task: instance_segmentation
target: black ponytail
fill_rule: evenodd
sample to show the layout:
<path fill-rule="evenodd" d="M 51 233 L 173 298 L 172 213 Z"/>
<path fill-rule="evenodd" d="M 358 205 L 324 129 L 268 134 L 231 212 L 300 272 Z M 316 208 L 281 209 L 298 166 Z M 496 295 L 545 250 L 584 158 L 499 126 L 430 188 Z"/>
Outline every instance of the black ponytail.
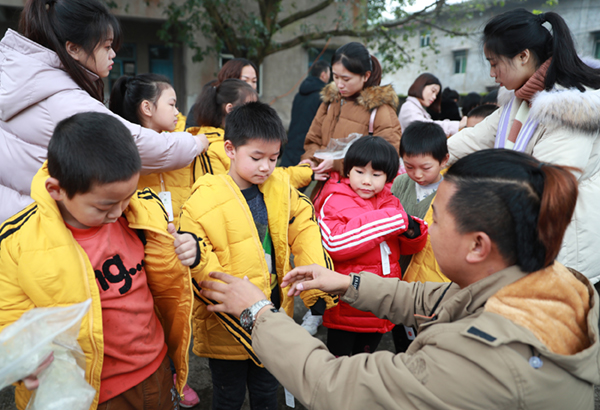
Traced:
<path fill-rule="evenodd" d="M 210 82 L 204 86 L 194 105 L 194 118 L 198 126 L 210 126 L 218 128 L 222 127 L 226 116 L 225 106 L 230 102 L 234 107 L 244 103 L 250 96 L 257 96 L 256 91 L 248 84 L 242 80 L 229 78 L 220 83 L 215 80 Z"/>
<path fill-rule="evenodd" d="M 27 38 L 57 53 L 60 60 L 66 71 L 77 84 L 94 98 L 100 101 L 104 100 L 102 79 L 92 79 L 86 69 L 69 55 L 66 49 L 66 42 L 69 41 L 81 47 L 92 59 L 94 51 L 99 44 L 108 38 L 111 30 L 113 35 L 113 48 L 116 52 L 120 46 L 121 36 L 120 26 L 115 16 L 111 14 L 107 7 L 102 1 L 96 0 L 28 0 L 21 15 L 19 26 L 19 31 Z"/>
<path fill-rule="evenodd" d="M 491 19 L 487 24 L 484 30 L 483 39 L 484 46 L 487 51 L 499 56 L 511 59 L 528 48 L 536 60 L 538 67 L 550 58 L 553 58 L 546 74 L 545 89 L 550 91 L 556 83 L 567 88 L 576 88 L 583 92 L 586 86 L 595 89 L 600 89 L 600 70 L 589 67 L 578 57 L 570 30 L 562 17 L 555 12 L 548 12 L 537 15 L 522 8 L 506 12 Z M 543 25 L 546 21 L 552 28 L 552 33 Z"/>
<path fill-rule="evenodd" d="M 142 102 L 146 100 L 155 103 L 159 98 L 164 89 L 171 86 L 169 79 L 162 75 L 150 73 L 130 77 L 126 76 L 120 77 L 115 83 L 111 92 L 109 103 L 110 110 L 128 121 L 136 124 L 143 125 L 141 121 L 139 109 Z"/>

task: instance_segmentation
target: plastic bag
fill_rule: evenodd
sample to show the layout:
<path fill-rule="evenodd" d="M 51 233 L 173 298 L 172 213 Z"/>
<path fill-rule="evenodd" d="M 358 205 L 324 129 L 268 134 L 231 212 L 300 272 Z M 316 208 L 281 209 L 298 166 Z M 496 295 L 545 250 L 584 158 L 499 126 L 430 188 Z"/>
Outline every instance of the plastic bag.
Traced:
<path fill-rule="evenodd" d="M 330 140 L 326 148 L 321 150 L 317 150 L 314 154 L 314 157 L 325 160 L 328 159 L 336 160 L 340 159 L 344 159 L 346 153 L 349 148 L 358 138 L 362 137 L 362 134 L 358 133 L 350 133 L 347 138 L 339 139 L 330 139 Z"/>
<path fill-rule="evenodd" d="M 34 372 L 50 353 L 54 351 L 54 360 L 49 367 L 38 375 L 39 386 L 33 393 L 26 410 L 56 410 L 60 409 L 81 410 L 89 409 L 96 393 L 95 389 L 85 381 L 85 356 L 77 341 L 81 322 L 91 305 L 91 299 L 84 302 L 65 307 L 43 308 L 35 308 L 23 314 L 19 320 L 4 329 L 0 334 L 0 389 L 20 380 Z"/>

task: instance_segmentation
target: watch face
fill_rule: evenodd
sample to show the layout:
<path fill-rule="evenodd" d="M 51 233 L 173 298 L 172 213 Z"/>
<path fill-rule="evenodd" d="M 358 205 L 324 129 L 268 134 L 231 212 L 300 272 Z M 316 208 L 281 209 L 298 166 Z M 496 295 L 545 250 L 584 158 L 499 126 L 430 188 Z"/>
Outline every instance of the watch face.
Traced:
<path fill-rule="evenodd" d="M 248 331 L 250 331 L 252 327 L 253 321 L 252 315 L 250 311 L 250 309 L 247 309 L 243 310 L 240 316 L 240 323 L 243 328 Z"/>

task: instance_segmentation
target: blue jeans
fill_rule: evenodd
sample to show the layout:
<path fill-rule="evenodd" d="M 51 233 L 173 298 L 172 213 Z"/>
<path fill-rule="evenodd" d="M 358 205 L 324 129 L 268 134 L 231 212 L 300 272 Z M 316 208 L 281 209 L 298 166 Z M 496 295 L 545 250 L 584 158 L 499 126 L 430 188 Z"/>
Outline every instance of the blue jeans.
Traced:
<path fill-rule="evenodd" d="M 212 374 L 213 388 L 213 410 L 239 410 L 244 402 L 247 385 L 249 393 L 250 405 L 252 410 L 277 410 L 277 391 L 279 383 L 276 378 L 265 369 L 257 366 L 250 360 L 229 360 L 209 359 L 209 366 Z"/>

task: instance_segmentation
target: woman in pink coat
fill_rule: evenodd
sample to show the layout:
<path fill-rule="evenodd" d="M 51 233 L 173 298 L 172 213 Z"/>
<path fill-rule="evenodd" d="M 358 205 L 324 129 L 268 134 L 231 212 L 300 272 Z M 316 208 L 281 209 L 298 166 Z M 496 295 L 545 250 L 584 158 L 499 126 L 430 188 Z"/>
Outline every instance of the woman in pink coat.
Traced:
<path fill-rule="evenodd" d="M 408 90 L 408 96 L 405 102 L 401 107 L 399 114 L 399 120 L 403 131 L 414 121 L 433 122 L 441 126 L 448 137 L 456 133 L 466 125 L 466 116 L 460 121 L 442 120 L 440 121 L 432 120 L 431 116 L 425 109 L 432 108 L 436 111 L 440 112 L 441 100 L 441 84 L 438 78 L 429 73 L 422 73 L 417 78 Z"/>
<path fill-rule="evenodd" d="M 28 0 L 22 13 L 18 33 L 9 29 L 0 43 L 0 184 L 0 223 L 30 203 L 30 184 L 33 176 L 47 158 L 47 146 L 56 124 L 65 118 L 80 112 L 93 111 L 114 115 L 103 104 L 103 77 L 107 77 L 112 68 L 115 51 L 120 43 L 121 35 L 119 24 L 103 2 L 96 0 Z M 187 133 L 157 133 L 119 118 L 128 128 L 136 141 L 145 172 L 167 171 L 185 166 L 207 147 L 207 138 L 195 137 Z"/>

